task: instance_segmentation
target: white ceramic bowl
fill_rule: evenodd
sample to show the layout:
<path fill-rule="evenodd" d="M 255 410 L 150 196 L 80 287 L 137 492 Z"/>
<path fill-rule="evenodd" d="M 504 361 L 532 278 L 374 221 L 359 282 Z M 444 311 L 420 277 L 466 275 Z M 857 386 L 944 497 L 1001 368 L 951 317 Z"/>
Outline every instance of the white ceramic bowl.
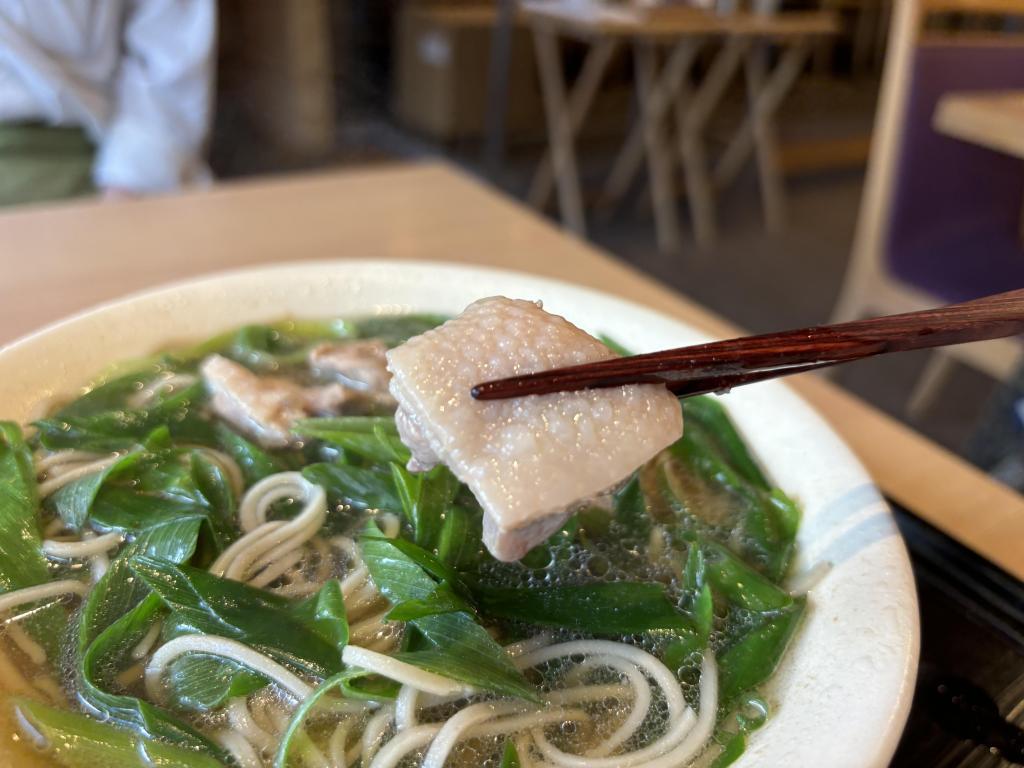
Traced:
<path fill-rule="evenodd" d="M 886 766 L 895 749 L 910 706 L 918 656 L 919 632 L 915 589 L 906 551 L 888 510 L 863 468 L 821 418 L 783 383 L 769 382 L 740 388 L 725 398 L 728 408 L 775 482 L 800 501 L 805 516 L 800 529 L 797 572 L 828 561 L 833 567 L 811 592 L 808 618 L 767 691 L 774 712 L 766 727 L 755 733 L 737 766 L 852 766 Z M 349 261 L 294 264 L 230 273 L 165 287 L 99 307 L 49 327 L 0 350 L 0 417 L 22 421 L 33 418 L 51 396 L 72 394 L 109 364 L 148 354 L 175 343 L 198 340 L 244 323 L 285 317 L 355 316 L 423 311 L 455 314 L 476 298 L 498 294 L 544 301 L 545 307 L 592 332 L 606 332 L 636 351 L 650 351 L 707 340 L 701 334 L 680 322 L 604 294 L 558 282 L 516 273 L 439 264 Z"/>

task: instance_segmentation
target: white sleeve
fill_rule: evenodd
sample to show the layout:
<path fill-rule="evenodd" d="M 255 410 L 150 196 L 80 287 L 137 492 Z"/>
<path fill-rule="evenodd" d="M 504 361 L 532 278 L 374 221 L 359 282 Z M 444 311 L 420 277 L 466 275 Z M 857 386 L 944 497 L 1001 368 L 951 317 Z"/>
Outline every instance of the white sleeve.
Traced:
<path fill-rule="evenodd" d="M 209 177 L 201 155 L 210 120 L 216 21 L 215 0 L 129 0 L 124 24 L 122 58 L 118 72 L 113 114 L 101 141 L 93 171 L 96 186 L 146 192 L 168 190 Z"/>

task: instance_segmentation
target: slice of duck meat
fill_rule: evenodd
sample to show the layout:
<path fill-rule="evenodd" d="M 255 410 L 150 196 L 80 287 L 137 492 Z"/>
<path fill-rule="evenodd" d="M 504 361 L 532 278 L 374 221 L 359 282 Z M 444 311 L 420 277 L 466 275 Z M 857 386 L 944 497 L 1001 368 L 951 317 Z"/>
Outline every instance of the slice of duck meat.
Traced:
<path fill-rule="evenodd" d="M 409 469 L 416 472 L 442 461 L 472 490 L 484 509 L 484 541 L 491 553 L 501 560 L 516 560 L 556 530 L 580 502 L 616 485 L 682 434 L 682 416 L 678 400 L 662 386 L 642 385 L 483 402 L 471 398 L 470 387 L 482 381 L 606 359 L 615 355 L 603 344 L 561 317 L 545 312 L 538 303 L 499 297 L 479 300 L 454 319 L 388 352 L 392 392 L 399 404 L 397 422 L 401 436 L 413 454 Z"/>
<path fill-rule="evenodd" d="M 335 414 L 358 393 L 339 384 L 307 388 L 287 379 L 274 376 L 259 376 L 240 364 L 219 355 L 212 355 L 204 360 L 199 369 L 210 396 L 210 406 L 216 414 L 268 448 L 285 447 L 297 441 L 290 431 L 298 420 L 314 414 Z"/>
<path fill-rule="evenodd" d="M 370 392 L 386 394 L 390 377 L 387 367 L 386 355 L 387 347 L 383 342 L 377 339 L 325 342 L 312 347 L 308 356 L 309 367 L 316 373 L 322 376 L 336 378 L 349 387 Z"/>

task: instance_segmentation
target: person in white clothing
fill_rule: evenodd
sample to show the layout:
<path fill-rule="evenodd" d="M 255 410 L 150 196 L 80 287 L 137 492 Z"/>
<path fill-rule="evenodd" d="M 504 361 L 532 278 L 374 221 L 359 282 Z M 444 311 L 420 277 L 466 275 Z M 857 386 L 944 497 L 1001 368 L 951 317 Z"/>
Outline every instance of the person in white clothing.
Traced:
<path fill-rule="evenodd" d="M 96 191 L 107 195 L 144 194 L 167 191 L 211 178 L 201 155 L 211 119 L 211 97 L 216 29 L 216 0 L 0 0 L 0 205 L 68 197 Z"/>

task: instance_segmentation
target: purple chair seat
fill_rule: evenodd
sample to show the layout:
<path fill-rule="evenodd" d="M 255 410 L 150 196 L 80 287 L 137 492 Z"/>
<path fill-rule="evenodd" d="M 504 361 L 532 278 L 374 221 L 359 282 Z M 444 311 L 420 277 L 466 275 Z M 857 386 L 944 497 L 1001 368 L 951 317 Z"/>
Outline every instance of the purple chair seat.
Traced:
<path fill-rule="evenodd" d="M 891 222 L 886 245 L 886 263 L 891 273 L 902 281 L 948 301 L 964 300 L 1024 286 L 1024 245 L 1021 238 L 1021 220 L 1024 201 L 1024 161 L 937 133 L 931 125 L 936 105 L 942 94 L 953 91 L 1024 89 L 1024 45 L 944 43 L 920 45 L 916 51 L 904 131 L 900 149 Z"/>
<path fill-rule="evenodd" d="M 1014 238 L 985 226 L 973 228 L 960 223 L 945 230 L 937 226 L 933 237 L 921 237 L 912 245 L 903 247 L 898 260 L 893 260 L 890 265 L 891 272 L 903 282 L 925 291 L 949 303 L 968 300 L 991 294 L 1024 287 L 1024 252 L 1019 235 Z"/>

